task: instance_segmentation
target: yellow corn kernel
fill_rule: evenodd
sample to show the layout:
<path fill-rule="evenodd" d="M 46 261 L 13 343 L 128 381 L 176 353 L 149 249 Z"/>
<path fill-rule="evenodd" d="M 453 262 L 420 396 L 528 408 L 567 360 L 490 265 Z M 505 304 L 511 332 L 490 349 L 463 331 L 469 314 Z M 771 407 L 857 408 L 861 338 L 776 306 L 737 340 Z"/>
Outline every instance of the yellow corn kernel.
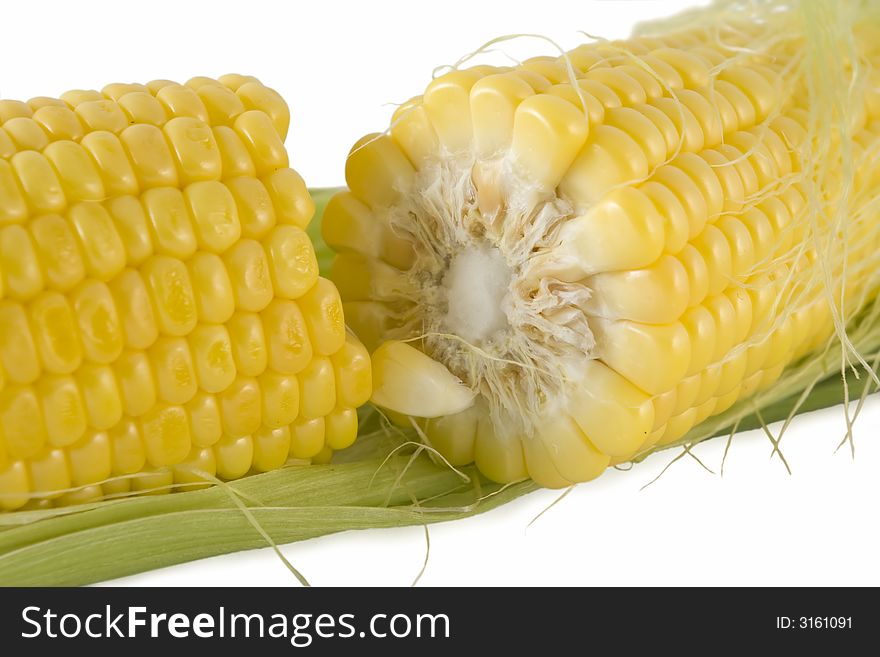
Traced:
<path fill-rule="evenodd" d="M 47 376 L 41 378 L 37 384 L 36 389 L 46 428 L 48 442 L 55 447 L 64 447 L 77 441 L 85 433 L 87 426 L 87 417 L 81 394 L 75 380 L 70 376 Z"/>
<path fill-rule="evenodd" d="M 7 301 L 0 301 L 0 358 L 7 377 L 10 381 L 18 383 L 30 383 L 37 379 L 41 371 L 41 366 L 36 346 L 32 336 L 25 311 L 20 304 Z"/>
<path fill-rule="evenodd" d="M 356 408 L 368 401 L 372 388 L 372 376 L 369 355 L 366 349 L 352 334 L 347 332 L 344 344 L 341 349 L 331 356 L 335 377 L 335 387 L 339 404 L 345 407 Z"/>
<path fill-rule="evenodd" d="M 110 439 L 107 433 L 103 431 L 90 431 L 80 441 L 68 447 L 67 453 L 72 484 L 77 487 L 98 483 L 110 477 L 112 473 L 112 460 Z"/>
<path fill-rule="evenodd" d="M 75 377 L 82 396 L 87 415 L 89 426 L 100 431 L 108 429 L 115 425 L 122 416 L 122 401 L 113 370 L 109 366 L 85 364 L 77 371 Z"/>
<path fill-rule="evenodd" d="M 242 239 L 226 252 L 223 257 L 232 285 L 236 306 L 240 311 L 259 312 L 271 301 L 274 295 L 269 264 L 266 253 L 260 243 L 253 240 Z"/>
<path fill-rule="evenodd" d="M 338 408 L 325 416 L 325 439 L 327 446 L 334 450 L 342 450 L 352 445 L 357 437 L 358 425 L 357 412 L 351 408 Z"/>
<path fill-rule="evenodd" d="M 17 147 L 19 151 L 33 151 L 38 152 L 43 150 L 49 143 L 49 139 L 45 132 L 36 121 L 31 118 L 18 117 L 6 121 L 3 125 L 4 130 Z"/>
<path fill-rule="evenodd" d="M 137 91 L 125 94 L 118 99 L 117 103 L 129 119 L 129 123 L 136 124 L 149 124 L 157 126 L 161 126 L 166 123 L 167 117 L 166 112 L 160 103 L 148 92 Z"/>
<path fill-rule="evenodd" d="M 329 355 L 334 353 L 342 347 L 345 341 L 345 327 L 341 302 L 338 291 L 332 282 L 323 278 L 319 278 L 313 287 L 297 301 L 310 335 L 312 344 L 316 353 L 322 355 Z"/>
<path fill-rule="evenodd" d="M 114 280 L 110 282 L 109 286 L 121 323 L 122 331 L 125 343 L 129 347 L 135 349 L 145 349 L 152 345 L 158 336 L 158 330 L 149 292 L 142 277 L 136 269 L 124 269 Z"/>
<path fill-rule="evenodd" d="M 186 266 L 179 260 L 166 256 L 152 256 L 141 267 L 141 272 L 153 303 L 159 328 L 164 333 L 181 336 L 188 334 L 195 326 L 197 319 L 197 309 L 190 277 Z"/>
<path fill-rule="evenodd" d="M 207 393 L 217 393 L 223 391 L 234 381 L 236 374 L 236 368 L 232 353 L 232 345 L 229 333 L 225 326 L 218 324 L 201 324 L 187 337 L 199 387 Z"/>
<path fill-rule="evenodd" d="M 186 339 L 182 337 L 169 337 L 161 336 L 149 350 L 149 359 L 152 367 L 158 395 L 161 400 L 169 404 L 182 405 L 189 401 L 195 394 L 198 388 L 198 382 L 192 356 Z"/>
<path fill-rule="evenodd" d="M 262 239 L 266 234 L 276 223 L 275 212 L 272 200 L 266 188 L 260 180 L 249 176 L 243 176 L 226 180 L 225 183 L 235 202 L 241 227 L 241 235 L 246 238 L 255 239 Z"/>
<path fill-rule="evenodd" d="M 28 217 L 28 207 L 21 189 L 16 181 L 16 173 L 11 164 L 4 160 L 0 159 L 0 226 L 11 223 L 21 223 Z"/>
<path fill-rule="evenodd" d="M 157 399 L 155 382 L 149 359 L 143 351 L 126 350 L 113 365 L 122 400 L 124 413 L 129 416 L 138 417 L 150 410 L 156 403 Z"/>
<path fill-rule="evenodd" d="M 271 353 L 266 341 L 264 330 L 264 324 L 259 315 L 252 313 L 235 313 L 226 324 L 229 333 L 235 365 L 239 374 L 250 377 L 258 376 L 266 369 Z"/>
<path fill-rule="evenodd" d="M 144 445 L 147 461 L 154 467 L 160 467 L 173 465 L 182 461 L 189 454 L 191 447 L 191 438 L 189 421 L 184 407 L 159 404 L 139 419 L 140 430 Z"/>
<path fill-rule="evenodd" d="M 70 300 L 77 318 L 80 339 L 82 343 L 85 357 L 96 363 L 111 363 L 119 356 L 123 347 L 122 328 L 114 301 L 110 291 L 106 284 L 93 280 L 86 280 L 70 293 Z"/>
<path fill-rule="evenodd" d="M 125 267 L 126 255 L 123 243 L 108 212 L 101 204 L 93 202 L 83 202 L 70 207 L 68 218 L 78 239 L 88 275 L 100 281 L 109 281 Z"/>
<path fill-rule="evenodd" d="M 298 378 L 294 375 L 286 375 L 267 370 L 258 379 L 262 397 L 262 423 L 266 428 L 273 429 L 284 427 L 292 423 L 297 417 L 299 413 L 300 395 L 300 387 Z"/>
<path fill-rule="evenodd" d="M 37 395 L 32 386 L 7 385 L 0 393 L 0 443 L 5 444 L 6 451 L 12 459 L 28 458 L 38 453 L 47 441 L 46 429 L 44 425 Z"/>
<path fill-rule="evenodd" d="M 298 459 L 310 459 L 314 457 L 324 448 L 325 432 L 325 417 L 309 418 L 301 417 L 290 426 L 290 457 Z"/>
<path fill-rule="evenodd" d="M 183 490 L 196 490 L 210 486 L 211 478 L 216 475 L 216 458 L 213 450 L 206 447 L 199 448 L 194 446 L 186 460 L 176 465 L 172 468 L 175 484 L 182 484 L 178 489 Z"/>
<path fill-rule="evenodd" d="M 240 376 L 224 391 L 218 395 L 222 422 L 224 433 L 229 436 L 236 437 L 249 435 L 256 431 L 262 424 L 262 404 L 261 393 L 258 381 L 254 378 Z"/>
<path fill-rule="evenodd" d="M 309 289 L 314 287 L 318 277 L 318 263 L 309 237 L 302 229 L 288 225 L 274 227 L 262 243 L 268 258 L 273 288 L 276 296 L 288 299 L 297 299 L 303 296 Z M 341 307 L 337 294 L 336 303 L 341 314 Z"/>
<path fill-rule="evenodd" d="M 85 267 L 78 242 L 69 222 L 57 215 L 43 215 L 32 220 L 28 226 L 35 246 L 42 271 L 45 275 L 45 286 L 65 292 L 81 282 L 85 277 Z"/>
<path fill-rule="evenodd" d="M 233 126 L 236 133 L 245 144 L 256 168 L 257 175 L 262 176 L 287 167 L 289 163 L 286 150 L 268 115 L 260 111 L 250 110 L 242 113 L 235 119 Z"/>
<path fill-rule="evenodd" d="M 233 89 L 246 110 L 259 110 L 265 112 L 271 119 L 277 133 L 282 141 L 287 137 L 290 119 L 289 109 L 285 101 L 278 93 L 255 80 L 250 79 Z"/>
<path fill-rule="evenodd" d="M 224 436 L 213 448 L 215 456 L 218 477 L 229 480 L 241 477 L 249 471 L 252 465 L 254 456 L 254 444 L 250 435 L 234 437 Z"/>
<path fill-rule="evenodd" d="M 7 510 L 13 510 L 21 507 L 29 501 L 30 482 L 26 463 L 20 460 L 9 463 L 0 473 L 0 508 Z"/>
<path fill-rule="evenodd" d="M 141 189 L 147 189 L 164 186 L 177 187 L 179 183 L 177 171 L 174 160 L 161 130 L 155 126 L 146 124 L 136 124 L 130 126 L 121 132 L 120 138 L 131 162 Z"/>
<path fill-rule="evenodd" d="M 163 106 L 168 114 L 177 117 L 192 117 L 204 123 L 209 123 L 208 113 L 201 100 L 194 90 L 182 85 L 172 83 L 164 86 L 156 92 L 156 98 Z"/>
<path fill-rule="evenodd" d="M 275 213 L 278 223 L 289 223 L 303 229 L 307 227 L 315 211 L 315 207 L 303 180 L 294 170 L 287 168 L 282 168 L 260 179 L 267 189 L 275 209 Z"/>
<path fill-rule="evenodd" d="M 6 295 L 14 299 L 25 300 L 29 299 L 35 295 L 43 288 L 44 280 L 33 241 L 25 228 L 19 225 L 11 225 L 0 229 L 0 257 L 3 263 L 3 276 Z"/>
<path fill-rule="evenodd" d="M 129 121 L 117 103 L 107 99 L 101 99 L 89 100 L 79 103 L 74 110 L 81 122 L 91 131 L 105 131 L 118 134 L 129 125 Z"/>
<path fill-rule="evenodd" d="M 28 462 L 31 486 L 35 495 L 43 499 L 50 499 L 58 497 L 64 489 L 70 488 L 71 480 L 67 464 L 67 460 L 64 450 L 57 448 L 53 449 L 46 449 Z"/>
<path fill-rule="evenodd" d="M 103 200 L 106 194 L 102 180 L 96 167 L 88 153 L 82 146 L 73 141 L 65 140 L 54 142 L 44 149 L 43 153 L 53 166 L 59 177 L 63 192 L 69 202 L 83 201 L 96 201 Z"/>
<path fill-rule="evenodd" d="M 143 207 L 136 197 L 130 196 L 121 196 L 108 201 L 106 206 L 111 215 L 120 238 L 123 242 L 128 266 L 140 266 L 153 252 L 153 245 L 147 220 Z"/>
<path fill-rule="evenodd" d="M 149 223 L 154 247 L 157 253 L 182 259 L 188 258 L 195 253 L 197 246 L 196 238 L 185 199 L 182 192 L 175 187 L 157 187 L 147 190 L 141 197 Z"/>
<path fill-rule="evenodd" d="M 270 367 L 280 373 L 294 374 L 303 370 L 312 358 L 313 352 L 304 318 L 297 304 L 293 301 L 276 299 L 260 315 L 265 336 L 265 349 Z"/>
<path fill-rule="evenodd" d="M 31 302 L 28 308 L 31 332 L 34 337 L 43 367 L 48 372 L 66 374 L 75 370 L 82 362 L 82 350 L 80 345 L 76 323 L 71 306 L 63 295 L 57 292 L 44 292 Z"/>
<path fill-rule="evenodd" d="M 187 264 L 193 287 L 198 317 L 202 321 L 208 323 L 225 323 L 235 310 L 235 303 L 232 285 L 225 265 L 220 257 L 213 253 L 199 252 Z"/>
<path fill-rule="evenodd" d="M 261 427 L 252 437 L 253 449 L 253 468 L 258 471 L 265 472 L 282 467 L 288 459 L 291 445 L 291 435 L 288 426 L 274 428 Z"/>
<path fill-rule="evenodd" d="M 100 173 L 105 192 L 109 196 L 133 195 L 138 193 L 139 189 L 137 177 L 120 139 L 110 131 L 96 129 L 83 137 L 81 144 L 91 157 Z"/>
<path fill-rule="evenodd" d="M 185 407 L 190 421 L 191 440 L 194 446 L 201 447 L 210 447 L 220 440 L 222 433 L 222 425 L 219 407 L 216 397 L 203 391 L 199 391 L 196 395 Z"/>
<path fill-rule="evenodd" d="M 181 183 L 185 185 L 199 181 L 219 180 L 222 168 L 221 154 L 210 127 L 197 119 L 189 117 L 176 117 L 167 122 L 163 128 L 177 163 Z"/>
<path fill-rule="evenodd" d="M 221 167 L 223 178 L 234 179 L 238 176 L 251 178 L 256 176 L 256 169 L 247 148 L 233 129 L 227 126 L 215 126 L 211 128 L 221 156 Z"/>
<path fill-rule="evenodd" d="M 200 86 L 196 91 L 208 111 L 209 117 L 212 124 L 227 125 L 233 122 L 236 117 L 246 110 L 244 105 L 239 97 L 231 90 L 217 83 Z"/>
<path fill-rule="evenodd" d="M 316 357 L 298 374 L 300 397 L 299 412 L 303 417 L 311 418 L 328 415 L 336 405 L 336 395 L 334 374 L 332 364 L 328 358 L 322 357 Z"/>
<path fill-rule="evenodd" d="M 204 181 L 191 184 L 183 192 L 192 217 L 199 248 L 214 253 L 221 254 L 238 241 L 242 234 L 242 228 L 233 196 L 225 185 L 215 181 Z"/>

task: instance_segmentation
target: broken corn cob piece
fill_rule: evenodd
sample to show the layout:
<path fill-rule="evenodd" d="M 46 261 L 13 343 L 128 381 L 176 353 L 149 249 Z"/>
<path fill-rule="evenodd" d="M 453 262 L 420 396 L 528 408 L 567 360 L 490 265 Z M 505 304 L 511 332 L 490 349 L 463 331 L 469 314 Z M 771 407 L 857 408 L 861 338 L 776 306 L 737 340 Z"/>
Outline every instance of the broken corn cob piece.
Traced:
<path fill-rule="evenodd" d="M 781 15 L 580 47 L 562 56 L 534 58 L 514 67 L 482 66 L 443 74 L 395 113 L 389 133 L 365 136 L 350 152 L 346 170 L 347 187 L 326 207 L 324 239 L 339 252 L 332 269 L 350 324 L 374 353 L 374 403 L 415 421 L 423 439 L 455 466 L 473 462 L 490 479 L 506 483 L 530 477 L 544 486 L 561 487 L 595 478 L 609 466 L 681 439 L 695 425 L 775 382 L 787 366 L 823 347 L 835 331 L 835 312 L 850 317 L 877 295 L 875 154 L 880 146 L 880 110 L 874 73 L 854 76 L 850 124 L 819 140 L 821 98 L 810 110 L 804 35 L 791 28 L 794 19 Z M 874 39 L 862 34 L 851 70 L 876 71 L 880 58 Z M 850 191 L 839 183 L 844 161 L 857 172 Z M 845 236 L 838 220 L 845 203 Z"/>
<path fill-rule="evenodd" d="M 278 94 L 251 77 L 232 75 L 215 80 L 199 77 L 183 85 L 168 81 L 108 85 L 101 91 L 71 91 L 58 98 L 0 102 L 0 509 L 79 502 L 148 490 L 165 493 L 175 486 L 204 482 L 203 474 L 227 479 L 281 467 L 291 458 L 306 462 L 327 449 L 344 449 L 357 433 L 356 408 L 370 396 L 369 360 L 363 347 L 345 328 L 340 298 L 333 283 L 320 278 L 313 248 L 305 232 L 314 208 L 304 183 L 290 167 L 283 142 L 289 125 L 288 107 Z"/>

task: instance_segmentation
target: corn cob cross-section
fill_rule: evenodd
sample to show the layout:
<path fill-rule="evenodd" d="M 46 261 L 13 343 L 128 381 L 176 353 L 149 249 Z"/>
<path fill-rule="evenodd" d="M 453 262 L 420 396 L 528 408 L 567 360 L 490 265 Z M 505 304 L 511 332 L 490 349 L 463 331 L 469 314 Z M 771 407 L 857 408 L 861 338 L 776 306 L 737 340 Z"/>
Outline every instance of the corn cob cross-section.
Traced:
<path fill-rule="evenodd" d="M 538 57 L 513 68 L 479 66 L 442 75 L 395 113 L 389 133 L 369 135 L 355 145 L 346 164 L 349 190 L 336 196 L 325 211 L 324 239 L 339 252 L 331 275 L 342 293 L 347 320 L 373 353 L 374 402 L 417 424 L 422 437 L 454 465 L 475 462 L 484 474 L 501 483 L 528 477 L 553 488 L 592 479 L 610 465 L 681 438 L 692 426 L 776 381 L 785 367 L 824 344 L 834 332 L 832 308 L 847 308 L 844 321 L 877 294 L 876 155 L 880 146 L 880 57 L 873 39 L 857 37 L 848 134 L 815 140 L 819 115 L 811 111 L 804 39 L 790 13 L 755 20 L 580 47 L 560 57 Z M 838 213 L 844 150 L 857 171 L 842 224 Z"/>
<path fill-rule="evenodd" d="M 101 91 L 72 91 L 55 98 L 35 98 L 27 102 L 0 100 L 0 508 L 68 503 L 201 481 L 199 472 L 227 479 L 280 467 L 291 458 L 309 461 L 351 444 L 357 432 L 356 408 L 369 397 L 369 361 L 363 347 L 346 331 L 336 287 L 319 276 L 313 248 L 304 230 L 315 209 L 302 180 L 289 166 L 284 144 L 290 116 L 282 97 L 253 78 L 229 74 L 218 81 L 198 77 L 186 83 L 110 84 Z"/>

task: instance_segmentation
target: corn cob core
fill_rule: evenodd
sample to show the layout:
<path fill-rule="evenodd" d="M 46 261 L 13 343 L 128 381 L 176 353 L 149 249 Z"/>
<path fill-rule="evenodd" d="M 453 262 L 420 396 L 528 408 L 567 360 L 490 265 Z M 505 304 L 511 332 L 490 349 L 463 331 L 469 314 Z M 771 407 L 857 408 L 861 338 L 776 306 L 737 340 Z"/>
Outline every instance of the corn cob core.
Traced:
<path fill-rule="evenodd" d="M 862 39 L 846 147 L 857 171 L 843 233 L 834 212 L 817 212 L 816 205 L 832 209 L 841 197 L 840 176 L 827 175 L 814 190 L 817 152 L 804 73 L 804 39 L 790 15 L 764 13 L 759 21 L 579 47 L 561 57 L 538 57 L 511 69 L 482 66 L 443 74 L 395 113 L 389 134 L 368 135 L 353 147 L 345 169 L 349 190 L 336 195 L 324 213 L 324 239 L 339 252 L 331 276 L 341 291 L 347 320 L 373 352 L 374 402 L 418 427 L 424 439 L 454 465 L 473 462 L 490 478 L 503 483 L 529 477 L 546 486 L 559 487 L 594 478 L 608 466 L 682 437 L 691 427 L 777 380 L 784 367 L 823 345 L 835 330 L 829 297 L 854 312 L 876 293 L 875 165 L 866 166 L 880 147 L 880 92 L 877 51 Z M 841 135 L 822 150 L 828 172 L 842 163 Z"/>
<path fill-rule="evenodd" d="M 201 472 L 227 479 L 280 467 L 291 458 L 305 462 L 324 459 L 353 441 L 357 430 L 356 408 L 370 396 L 369 360 L 364 348 L 345 329 L 339 296 L 333 284 L 319 277 L 313 248 L 304 231 L 315 209 L 301 179 L 289 166 L 284 144 L 290 116 L 284 99 L 254 78 L 230 74 L 219 79 L 196 78 L 183 85 L 167 81 L 109 85 L 101 91 L 70 91 L 58 99 L 0 100 L 0 509 L 70 503 L 202 481 Z"/>

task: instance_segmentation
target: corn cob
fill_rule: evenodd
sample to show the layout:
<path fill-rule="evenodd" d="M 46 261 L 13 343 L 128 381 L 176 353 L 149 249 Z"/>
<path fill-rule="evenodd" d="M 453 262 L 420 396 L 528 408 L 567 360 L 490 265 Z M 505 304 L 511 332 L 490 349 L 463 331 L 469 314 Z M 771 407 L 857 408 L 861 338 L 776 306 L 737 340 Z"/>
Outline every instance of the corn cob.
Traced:
<path fill-rule="evenodd" d="M 802 33 L 773 33 L 773 20 L 763 19 L 581 46 L 559 57 L 537 57 L 515 67 L 479 66 L 442 75 L 395 113 L 389 133 L 368 135 L 354 145 L 345 167 L 348 188 L 329 203 L 323 221 L 324 240 L 339 252 L 330 275 L 340 289 L 347 320 L 373 353 L 374 401 L 397 420 L 411 426 L 453 466 L 473 462 L 492 481 L 509 482 L 530 477 L 543 486 L 560 487 L 592 479 L 610 466 L 681 439 L 693 426 L 774 383 L 786 367 L 823 347 L 877 293 L 876 158 L 880 143 L 880 55 L 870 34 L 856 34 L 848 125 L 822 140 L 821 112 L 809 112 L 812 99 Z M 840 170 L 851 163 L 856 173 L 851 190 L 841 184 Z"/>
<path fill-rule="evenodd" d="M 290 459 L 321 460 L 353 441 L 357 431 L 356 408 L 370 396 L 369 360 L 361 344 L 346 332 L 336 287 L 319 276 L 313 248 L 304 230 L 315 210 L 303 182 L 290 167 L 284 144 L 290 116 L 282 97 L 253 78 L 231 74 L 220 79 L 196 78 L 183 85 L 161 80 L 145 84 L 110 84 L 101 91 L 70 91 L 58 99 L 0 100 L 0 509 L 72 503 L 202 482 L 204 473 L 226 479 L 278 468 Z"/>

